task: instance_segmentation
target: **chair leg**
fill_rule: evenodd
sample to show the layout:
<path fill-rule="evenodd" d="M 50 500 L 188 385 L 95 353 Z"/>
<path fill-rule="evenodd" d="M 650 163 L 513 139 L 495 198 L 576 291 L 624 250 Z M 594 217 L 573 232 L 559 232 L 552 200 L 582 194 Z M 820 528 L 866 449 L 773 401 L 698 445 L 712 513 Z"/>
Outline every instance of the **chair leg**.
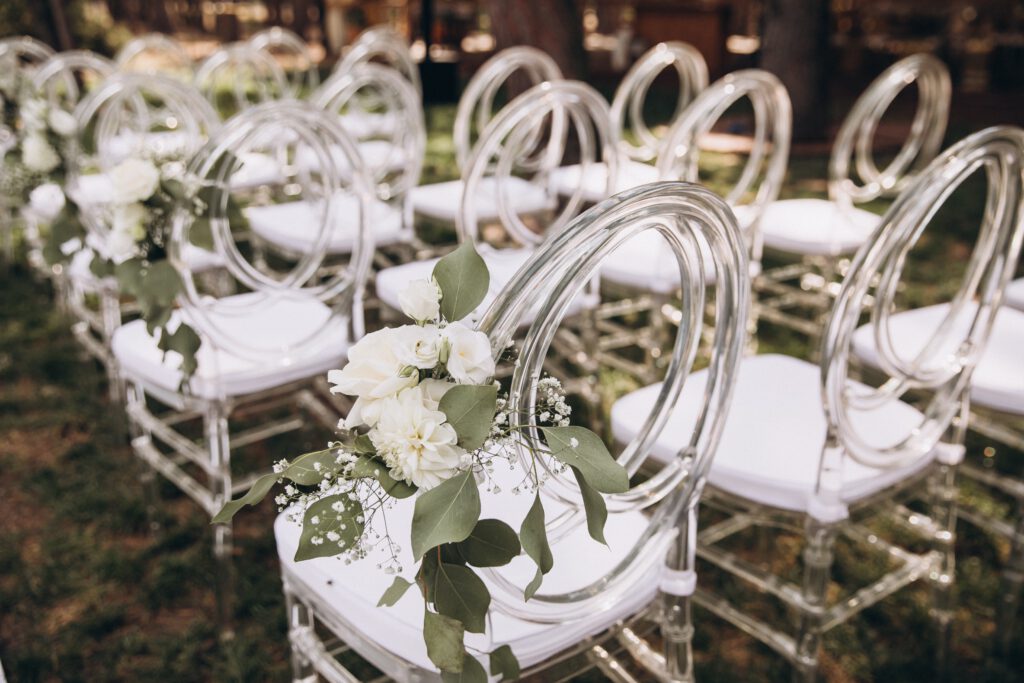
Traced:
<path fill-rule="evenodd" d="M 998 645 L 1000 653 L 1005 655 L 1010 653 L 1024 594 L 1024 499 L 1019 499 L 1016 522 L 1007 564 L 1003 572 L 997 623 L 999 636 Z"/>
<path fill-rule="evenodd" d="M 311 611 L 305 604 L 295 597 L 286 584 L 284 588 L 284 595 L 287 612 L 289 632 L 293 633 L 301 630 L 312 629 L 314 625 Z M 316 680 L 316 672 L 309 659 L 305 656 L 293 645 L 290 650 L 293 683 L 309 683 Z"/>
<path fill-rule="evenodd" d="M 211 470 L 211 489 L 216 510 L 231 499 L 232 482 L 227 412 L 223 406 L 214 405 L 209 407 L 204 418 L 204 426 L 210 458 Z M 218 618 L 222 639 L 231 639 L 234 634 L 233 626 L 234 578 L 232 555 L 233 551 L 233 526 L 229 523 L 213 525 L 214 541 L 214 554 L 217 578 L 216 582 Z"/>
<path fill-rule="evenodd" d="M 662 584 L 662 622 L 661 627 L 665 651 L 666 680 L 675 683 L 690 683 L 694 681 L 692 641 L 694 633 L 691 604 L 695 583 L 697 512 L 695 505 L 682 516 L 677 526 L 679 534 L 666 560 L 669 576 L 676 577 L 674 590 L 666 590 L 668 581 Z"/>
<path fill-rule="evenodd" d="M 116 361 L 111 351 L 111 338 L 121 323 L 120 303 L 117 294 L 105 291 L 100 294 L 101 317 L 103 329 L 102 333 L 104 346 L 107 351 L 107 356 L 105 364 L 108 378 L 108 390 L 111 403 L 116 404 L 123 403 L 125 396 L 125 386 L 120 374 Z"/>
<path fill-rule="evenodd" d="M 155 535 L 159 533 L 162 527 L 158 510 L 160 498 L 160 485 L 157 479 L 157 473 L 143 458 L 137 457 L 139 472 L 139 479 L 144 500 L 148 528 L 151 534 Z M 143 389 L 139 384 L 129 384 L 126 390 L 126 412 L 130 439 L 134 441 L 137 437 L 145 437 L 151 440 L 151 433 L 132 417 L 135 410 L 146 410 L 146 397 Z"/>
<path fill-rule="evenodd" d="M 810 608 L 800 614 L 799 626 L 796 638 L 795 667 L 793 679 L 795 683 L 813 683 L 817 680 L 822 632 L 821 628 L 827 601 L 827 593 L 834 556 L 834 547 L 836 535 L 836 526 L 808 517 L 805 527 L 806 543 L 803 554 L 804 568 L 802 595 L 805 602 Z"/>
<path fill-rule="evenodd" d="M 931 517 L 937 527 L 933 540 L 933 546 L 938 555 L 936 562 L 929 575 L 932 594 L 932 603 L 930 613 L 936 627 L 935 661 L 937 674 L 940 681 L 948 672 L 951 638 L 951 628 L 954 615 L 955 546 L 957 515 L 956 503 L 958 492 L 956 479 L 957 469 L 955 465 L 941 464 L 932 476 L 929 486 Z"/>

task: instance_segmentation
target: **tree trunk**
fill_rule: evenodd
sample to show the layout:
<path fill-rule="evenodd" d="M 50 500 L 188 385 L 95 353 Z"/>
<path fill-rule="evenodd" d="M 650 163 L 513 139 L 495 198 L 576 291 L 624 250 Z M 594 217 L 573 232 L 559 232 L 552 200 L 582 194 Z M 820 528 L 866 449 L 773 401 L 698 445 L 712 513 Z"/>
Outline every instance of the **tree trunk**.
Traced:
<path fill-rule="evenodd" d="M 567 78 L 583 79 L 586 75 L 586 62 L 583 44 L 582 23 L 574 0 L 534 0 L 530 2 L 521 2 L 517 0 L 486 0 L 485 4 L 491 20 L 491 29 L 495 37 L 498 50 L 523 44 L 541 49 L 554 59 Z"/>
<path fill-rule="evenodd" d="M 761 66 L 779 77 L 788 90 L 793 106 L 793 136 L 795 140 L 824 139 L 828 117 L 828 4 L 822 0 L 767 0 L 764 6 Z"/>

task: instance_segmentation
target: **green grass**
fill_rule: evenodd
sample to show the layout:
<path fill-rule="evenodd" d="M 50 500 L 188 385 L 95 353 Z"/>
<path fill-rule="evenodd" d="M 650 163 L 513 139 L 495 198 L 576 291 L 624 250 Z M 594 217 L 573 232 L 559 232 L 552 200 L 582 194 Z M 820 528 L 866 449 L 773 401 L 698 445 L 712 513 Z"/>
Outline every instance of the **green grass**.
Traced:
<path fill-rule="evenodd" d="M 161 484 L 156 516 L 162 531 L 152 534 L 137 464 L 128 445 L 121 410 L 107 401 L 101 368 L 85 358 L 68 331 L 70 321 L 56 311 L 48 286 L 34 280 L 20 262 L 0 272 L 0 527 L 0 657 L 12 683 L 39 681 L 283 681 L 289 678 L 284 613 L 271 525 L 275 513 L 268 503 L 239 516 L 237 539 L 237 638 L 225 645 L 217 638 L 210 535 L 206 515 L 171 487 Z M 927 587 L 916 584 L 826 636 L 823 669 L 827 681 L 883 681 L 891 683 L 932 680 Z M 1008 548 L 964 523 L 960 524 L 958 594 L 953 680 L 990 681 L 1019 680 L 1024 661 L 1024 637 L 1017 632 L 1015 654 L 1006 662 L 990 656 L 994 607 L 999 594 L 998 569 Z M 786 681 L 791 671 L 781 658 L 711 615 L 696 610 L 697 673 L 701 681 Z M 961 262 L 977 197 L 970 194 L 927 236 L 912 271 L 919 283 L 906 294 L 915 301 L 929 301 L 949 291 L 950 265 Z M 425 179 L 453 178 L 450 107 L 429 111 L 430 135 Z M 867 581 L 880 567 L 855 546 L 840 544 L 835 579 L 845 586 Z M 785 196 L 820 194 L 823 159 L 795 159 Z M 700 578 L 784 626 L 787 617 L 761 596 L 735 590 L 709 569 Z M 797 539 L 783 535 L 771 539 L 771 563 L 792 578 L 799 574 Z M 797 336 L 766 328 L 762 348 L 806 354 L 806 344 Z M 636 386 L 628 378 L 610 371 L 603 375 L 606 388 L 617 395 Z M 999 507 L 980 490 L 964 488 L 973 501 Z M 712 185 L 728 163 L 710 164 Z M 972 438 L 971 453 L 979 453 L 985 442 Z M 749 550 L 755 539 L 739 545 Z"/>

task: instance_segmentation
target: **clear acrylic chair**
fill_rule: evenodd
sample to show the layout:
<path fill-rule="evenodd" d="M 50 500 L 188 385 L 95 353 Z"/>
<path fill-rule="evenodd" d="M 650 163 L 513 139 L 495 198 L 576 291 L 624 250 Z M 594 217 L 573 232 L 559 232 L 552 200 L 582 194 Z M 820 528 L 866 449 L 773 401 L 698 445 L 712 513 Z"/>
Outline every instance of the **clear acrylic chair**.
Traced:
<path fill-rule="evenodd" d="M 399 71 L 415 89 L 417 93 L 422 95 L 422 89 L 419 68 L 411 53 L 406 39 L 389 26 L 381 25 L 370 27 L 361 32 L 335 68 L 334 73 L 343 73 L 360 64 L 369 63 L 381 63 Z"/>
<path fill-rule="evenodd" d="M 289 94 L 300 99 L 317 88 L 320 80 L 318 65 L 308 44 L 296 33 L 282 27 L 274 26 L 253 34 L 247 42 L 258 50 L 266 53 L 279 60 L 282 69 L 288 77 L 290 87 Z"/>
<path fill-rule="evenodd" d="M 687 43 L 673 41 L 660 43 L 649 50 L 631 67 L 616 90 L 611 107 L 612 125 L 619 145 L 627 157 L 620 169 L 619 177 L 614 184 L 614 191 L 618 192 L 660 179 L 657 168 L 650 163 L 656 159 L 662 146 L 662 137 L 645 121 L 644 108 L 650 95 L 650 87 L 663 72 L 674 69 L 679 82 L 679 91 L 675 109 L 665 130 L 675 121 L 694 97 L 708 86 L 707 66 L 700 52 Z M 552 184 L 559 194 L 571 193 L 580 183 L 580 167 L 573 164 L 559 168 L 552 175 Z M 585 194 L 588 201 L 595 202 L 606 198 L 605 190 L 607 170 L 599 166 L 593 166 L 589 177 L 584 180 Z"/>
<path fill-rule="evenodd" d="M 240 293 L 224 295 L 204 289 L 188 257 L 192 220 L 183 211 L 176 214 L 169 254 L 185 285 L 170 323 L 187 322 L 201 337 L 195 372 L 184 386 L 179 353 L 162 351 L 142 320 L 124 324 L 113 334 L 112 349 L 128 387 L 127 413 L 135 435 L 132 444 L 138 457 L 193 499 L 211 518 L 237 492 L 249 488 L 256 476 L 240 476 L 231 465 L 247 447 L 302 428 L 312 417 L 322 427 L 336 425 L 340 415 L 316 388 L 316 379 L 343 363 L 349 343 L 362 334 L 361 296 L 372 253 L 367 220 L 372 191 L 353 144 L 334 118 L 308 103 L 285 101 L 254 106 L 224 124 L 191 160 L 188 173 L 210 190 L 210 219 L 217 252 Z M 231 222 L 227 202 L 235 191 L 229 176 L 238 169 L 238 155 L 261 147 L 270 133 L 289 136 L 315 151 L 320 160 L 317 173 L 298 174 L 296 182 L 305 198 L 319 198 L 318 231 L 312 250 L 293 259 L 255 260 L 250 245 L 252 234 L 241 224 Z M 343 209 L 356 215 L 359 227 L 348 265 L 324 277 L 321 268 L 338 204 L 330 200 L 348 193 L 358 197 Z M 214 549 L 222 583 L 218 588 L 221 626 L 230 626 L 232 529 L 229 524 L 215 527 Z M 261 470 L 272 464 L 266 451 L 261 451 Z M 346 164 L 336 163 L 340 149 Z"/>
<path fill-rule="evenodd" d="M 873 81 L 855 103 L 843 123 L 834 142 L 828 168 L 828 199 L 787 199 L 774 202 L 766 208 L 761 224 L 765 247 L 791 263 L 770 269 L 757 281 L 756 288 L 764 293 L 760 309 L 762 317 L 817 339 L 850 255 L 866 242 L 880 222 L 880 216 L 862 207 L 865 203 L 897 196 L 940 149 L 948 118 L 951 95 L 950 75 L 944 63 L 929 54 L 916 54 L 896 62 Z M 875 141 L 880 122 L 894 100 L 912 84 L 917 84 L 917 108 L 908 135 L 893 159 L 880 170 L 876 162 Z"/>
<path fill-rule="evenodd" d="M 453 132 L 457 169 L 464 177 L 469 159 L 479 139 L 500 107 L 513 98 L 503 99 L 509 86 L 525 82 L 532 86 L 562 80 L 562 73 L 552 59 L 542 51 L 529 47 L 516 47 L 503 50 L 483 64 L 468 83 L 459 101 Z M 445 225 L 454 225 L 459 211 L 459 204 L 464 193 L 464 182 L 460 179 L 419 186 L 411 191 L 411 200 L 416 214 Z M 542 214 L 554 208 L 556 201 L 550 188 L 511 177 L 507 180 L 508 188 L 506 192 L 510 210 L 523 215 Z M 494 221 L 500 219 L 494 189 L 488 182 L 480 186 L 476 210 L 478 221 Z"/>
<path fill-rule="evenodd" d="M 150 33 L 135 37 L 124 44 L 117 52 L 114 59 L 120 71 L 168 75 L 187 82 L 192 80 L 194 69 L 193 61 L 181 44 L 167 35 L 158 33 Z"/>
<path fill-rule="evenodd" d="M 664 388 L 638 435 L 617 459 L 631 473 L 637 474 L 669 416 L 695 358 L 705 302 L 712 300 L 720 315 L 709 382 L 703 392 L 702 420 L 661 471 L 622 494 L 608 496 L 607 548 L 600 547 L 587 535 L 580 492 L 572 477 L 552 472 L 541 490 L 556 564 L 536 596 L 524 603 L 522 588 L 535 573 L 523 555 L 504 568 L 484 572 L 492 598 L 486 633 L 469 637 L 468 646 L 482 655 L 507 643 L 518 659 L 524 676 L 553 681 L 596 667 L 613 681 L 635 681 L 618 655 L 634 656 L 655 680 L 692 681 L 692 627 L 690 602 L 696 579 L 694 568 L 696 509 L 729 405 L 735 367 L 742 352 L 749 284 L 744 243 L 731 213 L 718 196 L 698 186 L 682 183 L 660 183 L 626 192 L 592 208 L 536 250 L 490 307 L 478 327 L 489 335 L 495 357 L 500 356 L 528 319 L 529 326 L 509 388 L 514 411 L 531 404 L 555 333 L 575 298 L 591 283 L 603 258 L 625 240 L 645 230 L 662 231 L 674 251 L 686 289 L 687 320 L 680 327 Z M 294 681 L 359 681 L 350 668 L 353 652 L 381 673 L 372 680 L 437 681 L 441 678 L 426 655 L 421 633 L 423 606 L 417 591 L 409 591 L 393 608 L 375 605 L 392 578 L 377 568 L 375 555 L 348 564 L 329 558 L 294 562 L 300 529 L 287 512 L 279 516 L 275 526 L 288 614 Z M 484 514 L 518 525 L 530 503 L 529 497 L 509 494 L 523 476 L 498 466 L 493 475 L 504 493 L 482 492 Z M 408 536 L 414 499 L 398 502 L 387 510 L 387 528 L 397 540 Z M 696 243 L 708 241 L 718 283 L 712 292 L 703 285 L 704 265 Z M 408 570 L 416 564 L 403 543 L 399 563 Z M 645 637 L 659 624 L 661 652 Z"/>
<path fill-rule="evenodd" d="M 291 87 L 283 70 L 272 55 L 248 43 L 237 42 L 220 47 L 202 62 L 195 72 L 194 84 L 221 115 L 225 119 L 252 106 L 288 97 L 291 93 Z"/>
<path fill-rule="evenodd" d="M 110 352 L 111 338 L 122 322 L 122 314 L 135 312 L 131 301 L 123 301 L 114 278 L 96 276 L 91 268 L 94 251 L 104 259 L 110 256 L 106 242 L 113 222 L 112 205 L 114 191 L 107 173 L 126 158 L 177 159 L 183 165 L 188 156 L 202 145 L 220 123 L 215 112 L 194 88 L 171 77 L 152 74 L 118 73 L 109 77 L 84 97 L 74 111 L 78 131 L 69 150 L 69 167 L 65 187 L 66 196 L 78 205 L 81 219 L 86 228 L 86 248 L 76 252 L 67 268 L 69 308 L 78 320 L 72 331 L 88 353 L 102 362 L 107 369 L 112 397 L 119 400 L 123 397 L 116 363 Z M 188 254 L 196 270 L 209 270 L 220 267 L 220 261 L 210 252 L 193 247 Z"/>
<path fill-rule="evenodd" d="M 1024 130 L 996 127 L 970 136 L 943 153 L 899 196 L 874 234 L 854 259 L 825 330 L 820 366 L 787 356 L 764 355 L 745 358 L 739 367 L 737 386 L 723 437 L 710 470 L 706 504 L 726 514 L 725 520 L 704 528 L 697 540 L 699 557 L 724 572 L 720 580 L 737 579 L 788 606 L 798 616 L 796 633 L 787 634 L 739 604 L 715 593 L 698 591 L 695 601 L 781 653 L 794 664 L 796 680 L 816 680 L 823 634 L 914 581 L 928 579 L 934 593 L 931 611 L 938 633 L 934 650 L 941 668 L 947 653 L 952 610 L 957 468 L 963 456 L 973 371 L 985 348 L 1001 298 L 1024 238 L 1024 174 Z M 909 353 L 893 345 L 896 318 L 891 315 L 906 258 L 939 207 L 966 178 L 981 169 L 987 174 L 990 190 L 977 245 L 947 319 Z M 785 580 L 749 557 L 749 549 L 729 541 L 758 526 L 804 532 L 802 583 Z M 830 585 L 836 541 L 841 537 L 857 545 L 862 560 L 868 551 L 887 563 L 883 576 L 849 594 Z M 873 294 L 868 334 L 876 344 L 884 382 L 872 387 L 852 379 L 850 362 L 868 297 Z M 657 384 L 621 398 L 612 409 L 613 432 L 620 441 L 632 439 L 659 392 Z M 654 456 L 670 462 L 687 428 L 700 406 L 683 393 L 670 424 L 653 447 Z M 877 517 L 883 528 L 914 532 L 931 544 L 931 551 L 912 551 L 870 522 Z M 927 515 L 897 504 L 923 498 Z M 925 395 L 917 407 L 903 400 L 909 392 Z M 694 386 L 701 386 L 702 372 L 693 376 Z"/>
<path fill-rule="evenodd" d="M 703 139 L 727 113 L 732 113 L 737 103 L 749 102 L 751 121 L 750 147 L 743 166 L 729 178 L 732 184 L 724 198 L 736 215 L 749 248 L 751 276 L 756 277 L 761 271 L 761 240 L 758 225 L 765 208 L 776 200 L 785 177 L 789 155 L 792 113 L 788 93 L 777 77 L 765 71 L 750 69 L 731 73 L 704 89 L 677 118 L 664 137 L 656 171 L 663 178 L 698 182 Z M 665 328 L 677 315 L 672 302 L 680 287 L 680 280 L 662 239 L 657 233 L 649 232 L 627 243 L 607 259 L 602 267 L 601 277 L 605 290 L 620 294 L 601 306 L 602 361 L 649 383 L 657 380 L 663 362 Z M 639 313 L 646 315 L 647 325 L 639 327 L 632 321 L 626 324 L 616 319 Z M 752 307 L 751 338 L 756 329 L 756 303 Z M 644 350 L 643 358 L 638 360 L 630 350 L 636 347 Z M 713 282 L 713 272 L 709 271 L 706 279 Z"/>

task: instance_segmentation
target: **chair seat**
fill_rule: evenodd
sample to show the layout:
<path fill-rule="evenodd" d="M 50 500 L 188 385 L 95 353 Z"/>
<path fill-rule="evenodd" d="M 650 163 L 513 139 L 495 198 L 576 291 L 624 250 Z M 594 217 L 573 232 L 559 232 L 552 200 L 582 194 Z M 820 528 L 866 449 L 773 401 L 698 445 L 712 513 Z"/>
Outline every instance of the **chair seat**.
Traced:
<path fill-rule="evenodd" d="M 529 247 L 519 249 L 482 249 L 480 253 L 487 265 L 490 276 L 489 290 L 483 301 L 469 317 L 474 320 L 479 318 L 493 302 L 500 291 L 507 287 L 515 274 L 534 253 Z M 439 259 L 428 259 L 383 269 L 376 274 L 376 292 L 379 299 L 390 308 L 400 311 L 399 295 L 412 280 L 430 278 L 434 267 Z M 598 305 L 598 296 L 585 290 L 572 301 L 567 312 L 570 316 Z M 520 324 L 528 324 L 536 318 L 537 307 L 528 312 Z"/>
<path fill-rule="evenodd" d="M 132 132 L 119 134 L 108 140 L 108 153 L 115 158 L 123 158 L 144 153 L 148 156 L 159 158 L 178 156 L 188 156 L 189 148 L 193 149 L 197 146 L 185 131 L 176 131 Z"/>
<path fill-rule="evenodd" d="M 773 202 L 767 206 L 761 219 L 760 226 L 766 247 L 779 251 L 808 256 L 835 256 L 852 253 L 865 243 L 880 222 L 880 217 L 871 212 L 853 207 L 846 214 L 836 203 L 821 199 L 791 199 Z"/>
<path fill-rule="evenodd" d="M 376 607 L 378 600 L 395 578 L 377 569 L 377 563 L 388 558 L 380 546 L 363 559 L 347 564 L 333 557 L 293 562 L 301 527 L 285 512 L 278 516 L 275 529 L 279 557 L 289 576 L 300 580 L 316 597 L 315 610 L 328 609 L 342 616 L 360 636 L 349 640 L 354 644 L 366 639 L 424 670 L 437 671 L 428 658 L 422 636 L 423 600 L 417 588 L 411 588 L 393 607 Z M 653 553 L 648 570 L 640 573 L 634 590 L 627 591 L 625 598 L 610 602 L 583 619 L 553 625 L 520 620 L 493 609 L 489 636 L 468 633 L 467 645 L 485 652 L 508 643 L 524 668 L 537 664 L 612 626 L 617 621 L 639 612 L 655 598 L 663 557 Z M 553 545 L 554 569 L 545 577 L 539 593 L 562 592 L 582 587 L 606 575 L 621 560 L 647 528 L 648 521 L 640 512 L 610 514 L 605 528 L 607 547 L 589 538 L 585 526 L 579 526 Z M 412 558 L 408 543 L 415 497 L 399 501 L 387 511 L 388 531 L 402 547 L 399 559 L 405 577 L 410 579 L 417 564 Z M 481 488 L 482 518 L 499 518 L 518 530 L 533 496 L 491 495 Z M 525 586 L 537 571 L 532 561 L 523 554 L 499 572 L 518 586 Z M 506 492 L 522 481 L 521 471 L 510 472 L 508 467 L 496 467 L 495 475 Z M 557 514 L 558 504 L 545 499 L 546 517 L 551 520 Z"/>
<path fill-rule="evenodd" d="M 246 153 L 240 157 L 241 165 L 231 176 L 229 182 L 231 189 L 236 191 L 253 189 L 268 185 L 277 185 L 283 183 L 285 179 L 280 163 L 269 154 L 259 153 Z"/>
<path fill-rule="evenodd" d="M 390 136 L 399 124 L 399 118 L 394 112 L 378 113 L 373 113 L 362 111 L 342 114 L 339 119 L 343 128 L 354 138 L 359 139 L 375 136 Z"/>
<path fill-rule="evenodd" d="M 190 394 L 205 399 L 247 395 L 325 373 L 343 364 L 349 341 L 345 322 L 333 316 L 328 306 L 311 298 L 295 299 L 278 298 L 271 300 L 259 294 L 248 293 L 215 300 L 207 314 L 207 319 L 212 320 L 220 338 L 253 340 L 258 349 L 234 348 L 215 348 L 205 337 L 197 355 L 198 366 L 190 384 Z M 158 348 L 158 338 L 149 334 L 144 321 L 136 320 L 121 326 L 112 336 L 111 347 L 123 375 L 130 380 L 171 393 L 177 392 L 181 379 L 180 369 L 181 356 L 175 352 L 165 353 Z M 174 330 L 188 315 L 179 310 L 172 314 L 169 328 Z"/>
<path fill-rule="evenodd" d="M 721 441 L 710 468 L 709 482 L 720 489 L 750 501 L 788 510 L 805 512 L 815 489 L 827 427 L 822 405 L 820 368 L 816 365 L 783 355 L 764 355 L 745 358 L 740 365 L 737 383 Z M 703 404 L 707 373 L 705 369 L 690 375 L 666 427 L 657 440 L 651 455 L 656 461 L 667 462 L 688 443 L 699 411 Z M 857 412 L 851 417 L 856 430 L 876 446 L 892 445 L 921 422 L 921 413 L 908 404 L 894 400 L 870 412 Z M 847 457 L 843 461 L 841 498 L 848 505 L 880 491 L 921 470 L 935 458 L 933 452 L 904 468 L 879 469 L 862 465 Z M 660 382 L 624 396 L 612 406 L 612 430 L 617 441 L 631 442 L 653 408 L 661 388 Z"/>
<path fill-rule="evenodd" d="M 579 190 L 584 201 L 598 202 L 608 198 L 607 186 L 608 168 L 603 162 L 588 164 L 585 174 L 581 165 L 575 164 L 556 168 L 551 175 L 551 187 L 559 196 L 571 196 Z M 613 194 L 654 182 L 659 179 L 657 168 L 649 164 L 633 161 L 627 161 L 619 167 L 618 177 L 613 189 Z"/>
<path fill-rule="evenodd" d="M 985 350 L 972 375 L 971 400 L 975 405 L 1024 416 L 1024 312 L 1004 307 L 999 312 Z M 899 313 L 890 318 L 890 330 L 893 346 L 900 350 L 901 357 L 909 361 L 925 346 L 949 310 L 948 305 L 942 304 Z M 867 325 L 854 332 L 853 353 L 873 367 L 878 367 L 878 357 L 871 327 Z M 975 312 L 969 307 L 953 324 L 955 333 L 951 346 L 963 338 Z"/>
<path fill-rule="evenodd" d="M 297 201 L 269 205 L 247 207 L 244 212 L 254 233 L 271 244 L 293 252 L 303 254 L 311 251 L 319 234 L 321 217 L 317 203 L 310 201 Z M 358 235 L 358 201 L 354 195 L 340 195 L 335 198 L 334 225 L 327 242 L 327 252 L 331 254 L 347 254 L 353 251 Z M 377 200 L 372 200 L 368 227 L 375 246 L 385 246 L 405 241 L 409 238 L 409 233 L 404 228 L 401 211 L 387 203 Z"/>
<path fill-rule="evenodd" d="M 402 149 L 384 140 L 370 140 L 357 143 L 357 149 L 366 167 L 377 173 L 400 172 L 404 168 L 406 161 L 406 154 Z M 318 170 L 320 165 L 316 152 L 308 146 L 301 146 L 296 153 L 295 163 L 298 168 L 307 171 Z M 342 174 L 346 175 L 351 172 L 349 161 L 340 148 L 332 146 L 331 151 L 332 157 Z"/>
<path fill-rule="evenodd" d="M 1024 278 L 1012 281 L 1005 290 L 1005 304 L 1015 309 L 1024 311 Z"/>
<path fill-rule="evenodd" d="M 425 185 L 414 188 L 409 193 L 410 200 L 416 213 L 442 221 L 454 222 L 459 211 L 463 192 L 463 184 L 461 180 Z M 502 186 L 512 211 L 520 215 L 531 214 L 554 209 L 557 203 L 544 189 L 533 183 L 518 177 L 507 177 Z M 485 178 L 480 181 L 476 205 L 477 219 L 481 221 L 492 221 L 499 218 L 496 182 L 493 178 Z"/>
<path fill-rule="evenodd" d="M 680 286 L 679 268 L 674 253 L 665 239 L 657 231 L 647 230 L 633 237 L 609 255 L 601 264 L 601 279 L 619 285 L 667 295 L 677 291 Z M 714 284 L 716 276 L 709 246 L 701 240 L 700 247 L 703 259 L 705 284 Z M 742 230 L 747 230 L 753 221 L 753 215 L 748 206 L 737 206 L 734 210 Z M 750 277 L 755 277 L 761 273 L 761 263 L 750 262 Z"/>

